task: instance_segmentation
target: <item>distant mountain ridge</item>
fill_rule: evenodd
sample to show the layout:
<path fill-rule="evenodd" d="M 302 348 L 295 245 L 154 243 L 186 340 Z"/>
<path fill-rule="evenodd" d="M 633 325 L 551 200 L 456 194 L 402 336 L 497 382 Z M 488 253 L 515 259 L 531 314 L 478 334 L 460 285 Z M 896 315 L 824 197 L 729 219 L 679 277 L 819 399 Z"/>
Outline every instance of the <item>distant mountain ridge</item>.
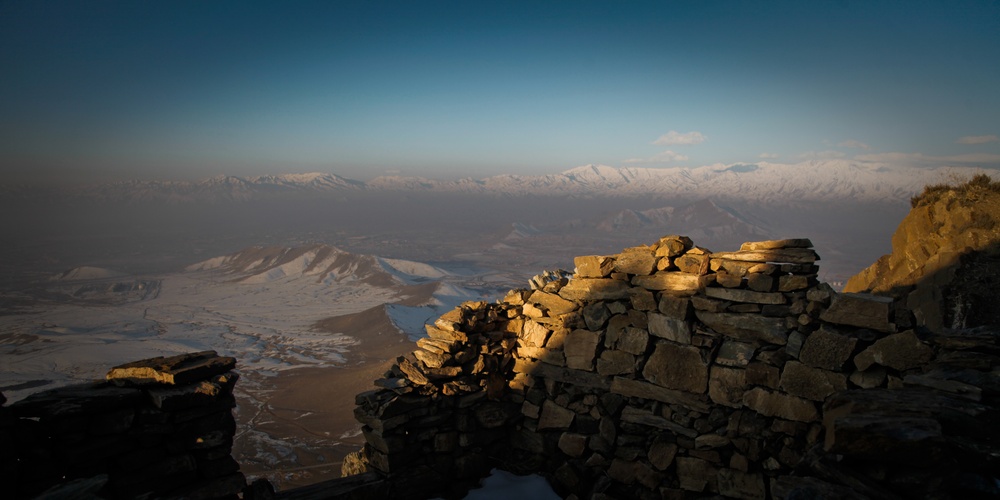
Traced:
<path fill-rule="evenodd" d="M 454 193 L 513 197 L 527 195 L 562 196 L 601 198 L 646 197 L 735 200 L 766 203 L 783 200 L 830 201 L 903 202 L 928 184 L 970 177 L 983 169 L 968 167 L 943 167 L 925 169 L 886 164 L 837 159 L 833 160 L 814 160 L 793 164 L 783 164 L 766 162 L 725 165 L 720 164 L 691 168 L 620 168 L 601 165 L 589 165 L 573 168 L 560 173 L 534 176 L 500 175 L 480 179 L 438 180 L 419 177 L 381 176 L 366 182 L 354 180 L 328 173 L 285 174 L 246 177 L 219 176 L 197 181 L 125 181 L 72 188 L 62 195 L 105 201 L 144 202 L 155 201 L 173 203 L 246 201 L 291 195 L 327 196 L 332 194 L 398 192 Z"/>

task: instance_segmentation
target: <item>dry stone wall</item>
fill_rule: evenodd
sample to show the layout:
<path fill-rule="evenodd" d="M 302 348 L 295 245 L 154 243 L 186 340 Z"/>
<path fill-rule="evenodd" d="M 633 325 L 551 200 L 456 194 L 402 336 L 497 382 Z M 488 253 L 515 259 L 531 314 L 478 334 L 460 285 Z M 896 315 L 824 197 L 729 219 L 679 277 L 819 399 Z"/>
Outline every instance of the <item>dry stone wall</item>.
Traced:
<path fill-rule="evenodd" d="M 236 360 L 209 351 L 165 358 L 155 358 L 115 367 L 107 375 L 107 381 L 66 387 L 35 394 L 8 406 L 0 406 L 0 458 L 5 498 L 234 498 L 246 486 L 245 479 L 231 453 L 236 424 L 231 413 L 236 404 L 232 392 L 238 377 L 233 371 Z"/>
<path fill-rule="evenodd" d="M 861 294 L 840 294 L 817 280 L 817 256 L 807 239 L 750 242 L 734 252 L 713 253 L 680 236 L 668 236 L 649 246 L 630 248 L 617 255 L 577 257 L 571 278 L 555 272 L 532 280 L 532 290 L 514 290 L 498 303 L 469 302 L 427 325 L 427 337 L 375 384 L 380 388 L 358 395 L 356 417 L 363 423 L 367 445 L 345 463 L 345 474 L 374 471 L 380 491 L 398 499 L 460 494 L 491 467 L 546 474 L 556 491 L 570 498 L 694 498 L 709 495 L 746 499 L 783 498 L 920 496 L 937 491 L 973 494 L 996 491 L 997 433 L 988 422 L 996 417 L 998 351 L 995 334 L 929 341 L 910 328 L 913 316 L 890 299 Z M 991 444 L 973 453 L 953 442 L 972 439 Z M 928 442 L 936 443 L 934 455 L 921 461 L 912 458 Z M 965 480 L 940 467 L 963 464 Z M 943 419 L 932 409 L 959 408 Z M 906 458 L 907 468 L 880 454 Z M 926 473 L 914 473 L 913 463 L 920 462 Z"/>

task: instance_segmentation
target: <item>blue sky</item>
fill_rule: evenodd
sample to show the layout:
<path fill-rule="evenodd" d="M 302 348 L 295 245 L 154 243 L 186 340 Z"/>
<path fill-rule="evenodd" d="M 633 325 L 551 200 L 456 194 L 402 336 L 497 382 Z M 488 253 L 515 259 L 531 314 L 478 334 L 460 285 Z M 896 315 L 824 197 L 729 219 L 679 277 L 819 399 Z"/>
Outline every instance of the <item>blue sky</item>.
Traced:
<path fill-rule="evenodd" d="M 948 164 L 1000 166 L 1000 1 L 912 1 L 444 2 L 10 1 L 0 0 L 0 165 L 6 179 L 200 178 L 213 175 L 324 171 L 364 180 L 387 173 L 445 178 L 554 173 L 591 162 L 617 166 L 672 167 L 755 161 L 796 162 L 815 157 L 886 159 L 921 166 Z"/>

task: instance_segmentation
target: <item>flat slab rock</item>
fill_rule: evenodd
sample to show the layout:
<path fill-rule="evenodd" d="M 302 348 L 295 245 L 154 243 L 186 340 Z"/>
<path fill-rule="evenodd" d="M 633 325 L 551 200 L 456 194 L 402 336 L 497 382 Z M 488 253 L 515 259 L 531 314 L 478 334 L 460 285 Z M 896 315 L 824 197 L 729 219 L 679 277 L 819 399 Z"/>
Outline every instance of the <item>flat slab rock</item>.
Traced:
<path fill-rule="evenodd" d="M 59 417 L 110 411 L 130 405 L 143 396 L 139 389 L 109 386 L 103 383 L 87 383 L 58 388 L 30 395 L 24 399 L 9 406 L 17 417 Z"/>
<path fill-rule="evenodd" d="M 213 376 L 225 373 L 233 369 L 236 364 L 235 358 L 219 356 L 215 351 L 203 351 L 168 357 L 159 357 L 127 363 L 113 368 L 106 374 L 106 379 L 120 386 L 133 385 L 166 384 L 171 385 L 182 385 L 206 379 Z"/>

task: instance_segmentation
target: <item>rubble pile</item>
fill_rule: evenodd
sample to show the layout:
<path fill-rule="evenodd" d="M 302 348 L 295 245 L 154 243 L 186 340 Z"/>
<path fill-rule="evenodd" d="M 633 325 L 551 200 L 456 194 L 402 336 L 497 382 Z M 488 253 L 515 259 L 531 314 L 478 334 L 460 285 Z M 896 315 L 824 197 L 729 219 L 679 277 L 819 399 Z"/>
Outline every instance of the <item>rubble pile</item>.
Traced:
<path fill-rule="evenodd" d="M 649 246 L 630 248 L 616 255 L 578 257 L 570 280 L 555 272 L 532 280 L 533 290 L 514 290 L 498 303 L 469 302 L 437 319 L 415 352 L 400 359 L 375 390 L 359 395 L 357 413 L 368 443 L 345 467 L 347 473 L 376 472 L 389 497 L 406 498 L 462 494 L 452 483 L 482 475 L 490 466 L 545 474 L 559 493 L 574 498 L 687 498 L 708 495 L 747 499 L 784 498 L 822 493 L 831 498 L 845 491 L 874 498 L 891 491 L 975 494 L 995 492 L 997 430 L 983 423 L 996 418 L 998 352 L 993 334 L 934 342 L 911 328 L 913 315 L 891 299 L 864 294 L 841 294 L 817 280 L 817 256 L 807 238 L 746 243 L 736 252 L 711 253 L 682 236 L 668 236 Z M 933 441 L 937 452 L 918 474 L 890 458 L 910 455 Z M 916 408 L 956 408 L 946 415 Z"/>
<path fill-rule="evenodd" d="M 232 498 L 247 485 L 231 452 L 236 426 L 231 410 L 236 406 L 232 391 L 238 377 L 233 371 L 236 360 L 207 351 L 164 358 L 154 358 L 115 367 L 107 375 L 107 381 L 65 387 L 35 394 L 0 409 L 0 456 L 6 492 L 13 498 L 134 498 L 142 496 L 158 498 Z"/>

